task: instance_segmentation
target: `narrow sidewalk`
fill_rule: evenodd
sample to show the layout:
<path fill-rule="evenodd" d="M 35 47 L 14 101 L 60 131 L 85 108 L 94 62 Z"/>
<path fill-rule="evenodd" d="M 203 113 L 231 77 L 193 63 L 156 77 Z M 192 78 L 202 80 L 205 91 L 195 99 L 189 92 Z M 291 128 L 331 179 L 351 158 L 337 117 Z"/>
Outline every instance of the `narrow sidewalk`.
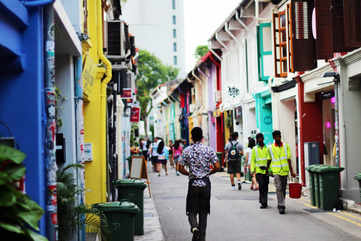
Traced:
<path fill-rule="evenodd" d="M 135 241 L 164 241 L 164 238 L 160 223 L 159 216 L 155 207 L 153 199 L 150 198 L 147 189 L 145 189 L 144 206 L 144 235 L 140 236 L 135 236 Z"/>

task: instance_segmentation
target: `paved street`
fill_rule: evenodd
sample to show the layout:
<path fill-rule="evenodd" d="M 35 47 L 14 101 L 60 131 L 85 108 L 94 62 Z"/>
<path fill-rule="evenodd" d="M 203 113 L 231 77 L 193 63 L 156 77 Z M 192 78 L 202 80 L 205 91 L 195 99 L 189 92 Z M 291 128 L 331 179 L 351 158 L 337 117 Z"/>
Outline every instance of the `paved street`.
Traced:
<path fill-rule="evenodd" d="M 319 241 L 323 240 L 332 241 L 355 241 L 361 239 L 361 215 L 345 212 L 323 212 L 310 206 L 305 199 L 293 200 L 287 199 L 287 214 L 282 216 L 278 214 L 276 207 L 276 198 L 272 188 L 269 196 L 270 202 L 269 201 L 270 208 L 265 210 L 260 210 L 258 202 L 258 192 L 251 191 L 248 184 L 243 184 L 243 191 L 231 191 L 228 179 L 225 173 L 220 173 L 212 177 L 212 190 L 211 215 L 208 220 L 207 241 L 225 241 L 236 240 L 259 241 Z M 185 213 L 185 202 L 187 183 L 186 177 L 182 176 L 176 177 L 173 168 L 168 176 L 163 176 L 159 177 L 150 172 L 152 192 L 159 215 L 161 224 L 166 241 L 191 241 L 191 235 Z"/>

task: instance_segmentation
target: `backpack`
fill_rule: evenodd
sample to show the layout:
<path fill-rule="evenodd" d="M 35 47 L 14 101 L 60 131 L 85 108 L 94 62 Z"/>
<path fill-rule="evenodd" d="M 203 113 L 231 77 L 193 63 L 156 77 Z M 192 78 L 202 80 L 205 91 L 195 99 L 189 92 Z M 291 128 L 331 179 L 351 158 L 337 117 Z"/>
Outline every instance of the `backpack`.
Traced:
<path fill-rule="evenodd" d="M 228 152 L 228 160 L 232 161 L 236 161 L 239 160 L 239 151 L 237 149 L 238 142 L 237 141 L 234 145 L 231 141 L 230 144 L 232 145 L 229 151 Z"/>

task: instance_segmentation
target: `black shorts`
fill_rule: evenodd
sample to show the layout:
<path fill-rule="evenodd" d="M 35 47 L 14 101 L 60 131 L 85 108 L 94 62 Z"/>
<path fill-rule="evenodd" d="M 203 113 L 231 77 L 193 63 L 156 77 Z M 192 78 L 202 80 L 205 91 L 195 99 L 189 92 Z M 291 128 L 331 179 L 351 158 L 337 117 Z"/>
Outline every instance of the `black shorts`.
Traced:
<path fill-rule="evenodd" d="M 241 171 L 241 161 L 228 161 L 228 164 L 227 173 L 232 174 L 241 173 L 242 169 Z"/>

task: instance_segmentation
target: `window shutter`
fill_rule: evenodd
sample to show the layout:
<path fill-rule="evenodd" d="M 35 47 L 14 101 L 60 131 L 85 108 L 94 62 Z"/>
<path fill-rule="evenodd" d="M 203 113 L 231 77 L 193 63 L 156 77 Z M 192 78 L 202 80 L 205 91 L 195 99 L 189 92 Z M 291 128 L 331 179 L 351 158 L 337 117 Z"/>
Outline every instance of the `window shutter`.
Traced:
<path fill-rule="evenodd" d="M 317 63 L 315 45 L 315 41 L 312 35 L 312 13 L 314 6 L 313 0 L 293 0 L 291 1 L 292 37 L 292 46 L 291 50 L 293 58 L 293 63 L 294 71 L 305 71 L 313 69 L 317 67 Z"/>
<path fill-rule="evenodd" d="M 343 0 L 344 8 L 343 7 L 344 15 L 344 36 L 345 44 L 346 48 L 357 48 L 361 47 L 361 1 L 359 0 Z"/>
<path fill-rule="evenodd" d="M 280 60 L 278 54 L 279 51 L 276 50 L 278 50 L 280 45 L 279 34 L 278 15 L 277 13 L 273 13 L 273 41 L 274 47 L 273 45 L 274 53 L 274 68 L 275 68 L 274 72 L 276 77 L 281 77 L 280 75 L 281 71 L 280 64 Z"/>

